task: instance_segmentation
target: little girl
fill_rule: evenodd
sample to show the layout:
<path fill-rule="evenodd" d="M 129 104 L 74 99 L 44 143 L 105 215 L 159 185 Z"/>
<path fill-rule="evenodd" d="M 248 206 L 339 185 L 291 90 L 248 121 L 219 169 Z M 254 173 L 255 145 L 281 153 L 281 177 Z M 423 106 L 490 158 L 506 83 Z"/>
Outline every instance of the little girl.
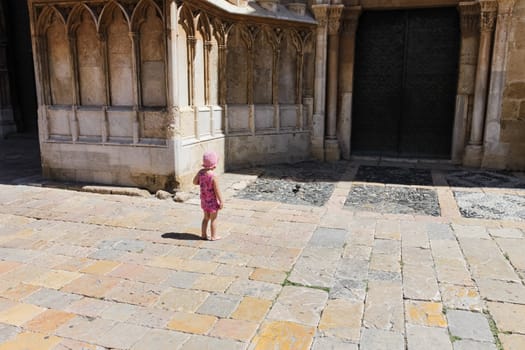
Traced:
<path fill-rule="evenodd" d="M 193 179 L 193 185 L 200 185 L 200 192 L 201 206 L 204 215 L 201 227 L 201 235 L 202 239 L 207 240 L 207 231 L 208 221 L 212 220 L 210 226 L 211 230 L 211 240 L 217 240 L 222 238 L 216 234 L 216 225 L 215 221 L 218 214 L 218 210 L 222 209 L 224 202 L 221 195 L 218 182 L 213 171 L 216 168 L 218 157 L 216 153 L 212 151 L 206 151 L 203 156 L 203 168 L 197 173 Z"/>

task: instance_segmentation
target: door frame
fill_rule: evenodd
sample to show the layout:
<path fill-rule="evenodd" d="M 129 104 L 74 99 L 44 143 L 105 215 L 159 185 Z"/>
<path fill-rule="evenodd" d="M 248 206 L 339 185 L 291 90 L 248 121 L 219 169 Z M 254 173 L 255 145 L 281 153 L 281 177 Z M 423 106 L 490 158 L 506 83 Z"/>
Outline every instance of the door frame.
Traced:
<path fill-rule="evenodd" d="M 456 6 L 459 12 L 460 28 L 460 50 L 458 66 L 458 79 L 450 160 L 455 164 L 461 164 L 467 140 L 467 133 L 469 129 L 469 123 L 471 119 L 477 61 L 479 46 L 479 22 L 480 12 L 479 5 L 473 2 L 466 2 L 462 3 L 458 0 L 361 0 L 361 6 L 355 6 L 345 7 L 341 18 L 342 28 L 340 36 L 339 65 L 340 69 L 339 80 L 339 99 L 337 124 L 338 138 L 343 159 L 352 159 L 351 147 L 352 117 L 353 83 L 355 68 L 355 53 L 356 35 L 360 14 L 365 10 L 422 9 L 423 8 L 444 7 Z"/>

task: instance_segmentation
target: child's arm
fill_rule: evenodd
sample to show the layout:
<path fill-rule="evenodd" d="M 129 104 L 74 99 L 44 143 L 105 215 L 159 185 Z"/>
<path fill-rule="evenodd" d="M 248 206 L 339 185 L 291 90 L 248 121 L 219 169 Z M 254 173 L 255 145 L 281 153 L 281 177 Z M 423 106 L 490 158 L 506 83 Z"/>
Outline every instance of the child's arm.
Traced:
<path fill-rule="evenodd" d="M 213 179 L 213 183 L 214 191 L 219 203 L 220 207 L 220 209 L 223 209 L 223 204 L 224 204 L 220 190 L 220 188 L 218 182 L 217 177 L 214 177 Z"/>
<path fill-rule="evenodd" d="M 202 171 L 202 168 L 201 171 L 200 169 L 194 177 L 193 180 L 193 184 L 195 185 L 199 185 L 199 176 Z"/>

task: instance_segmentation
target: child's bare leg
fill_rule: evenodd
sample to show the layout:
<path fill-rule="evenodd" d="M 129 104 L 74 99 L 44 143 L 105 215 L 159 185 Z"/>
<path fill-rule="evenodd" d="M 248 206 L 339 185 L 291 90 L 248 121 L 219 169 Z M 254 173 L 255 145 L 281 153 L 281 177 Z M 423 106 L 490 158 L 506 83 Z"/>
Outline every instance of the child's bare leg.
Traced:
<path fill-rule="evenodd" d="M 216 213 L 210 213 L 210 217 L 211 223 L 210 222 L 211 232 L 211 240 L 217 240 L 221 238 L 220 236 L 216 235 L 216 221 L 218 214 L 218 212 L 214 212 Z"/>
<path fill-rule="evenodd" d="M 204 214 L 201 225 L 201 238 L 206 240 L 207 238 L 207 230 L 208 222 L 210 218 L 210 213 L 204 212 Z"/>

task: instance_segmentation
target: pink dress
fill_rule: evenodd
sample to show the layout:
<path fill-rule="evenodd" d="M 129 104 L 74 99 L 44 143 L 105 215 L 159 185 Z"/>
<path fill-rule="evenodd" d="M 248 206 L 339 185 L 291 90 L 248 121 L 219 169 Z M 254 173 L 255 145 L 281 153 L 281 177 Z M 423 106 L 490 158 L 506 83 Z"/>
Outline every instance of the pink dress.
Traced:
<path fill-rule="evenodd" d="M 201 208 L 206 212 L 211 213 L 216 213 L 220 206 L 214 190 L 214 183 L 213 179 L 214 177 L 214 173 L 210 171 L 204 171 L 199 174 L 200 195 L 201 203 Z"/>

